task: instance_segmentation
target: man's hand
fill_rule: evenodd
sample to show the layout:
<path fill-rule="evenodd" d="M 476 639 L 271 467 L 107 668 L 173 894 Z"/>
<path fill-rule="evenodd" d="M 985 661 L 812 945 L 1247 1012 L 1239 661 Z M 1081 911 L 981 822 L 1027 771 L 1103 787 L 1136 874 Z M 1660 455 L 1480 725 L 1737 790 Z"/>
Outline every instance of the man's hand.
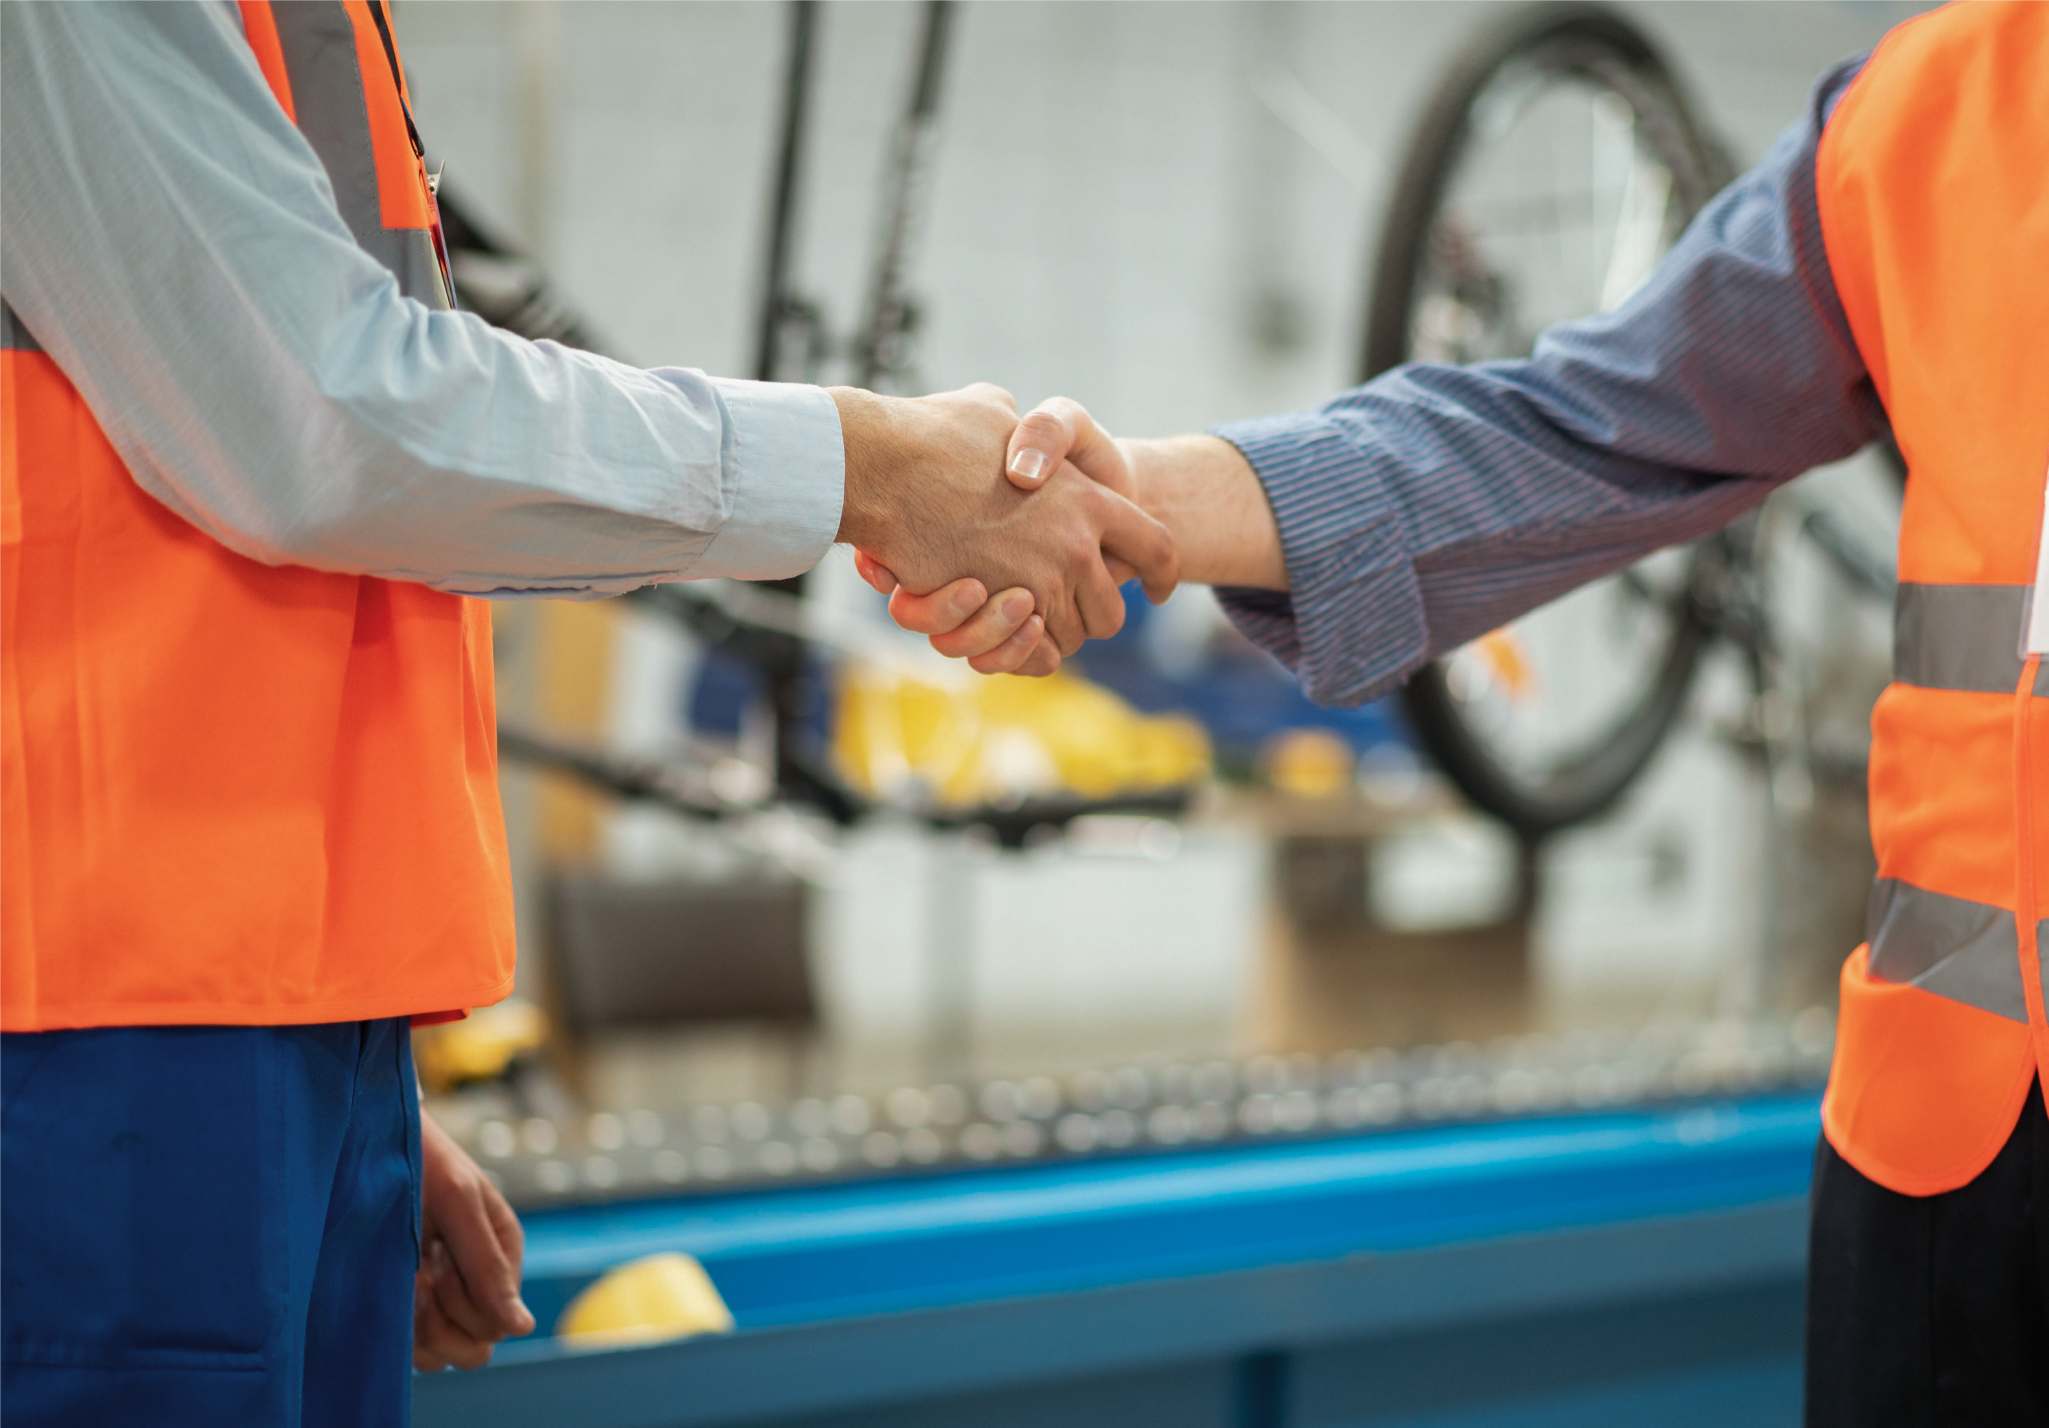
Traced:
<path fill-rule="evenodd" d="M 955 653 L 989 655 L 1038 619 L 1055 650 L 1070 653 L 1087 638 L 1107 638 L 1123 625 L 1122 579 L 1136 573 L 1161 600 L 1178 580 L 1178 557 L 1164 527 L 1111 488 L 1089 479 L 1072 464 L 1061 464 L 1027 493 L 1003 478 L 1008 448 L 1017 423 L 1014 401 L 998 387 L 981 385 L 917 400 L 891 399 L 855 389 L 835 388 L 846 446 L 847 492 L 839 537 L 865 552 L 864 571 L 879 586 L 886 570 L 889 588 L 937 597 L 930 610 L 959 611 L 941 634 L 974 624 L 971 634 L 955 642 Z M 989 643 L 987 626 L 1007 623 L 1003 638 Z M 997 607 L 977 623 L 966 617 L 991 602 Z"/>
<path fill-rule="evenodd" d="M 1085 409 L 1068 398 L 1052 398 L 1024 417 L 1011 437 L 1004 469 L 1015 486 L 1034 491 L 1053 473 L 1076 470 L 1161 519 L 1175 539 L 1183 579 L 1286 590 L 1287 578 L 1275 517 L 1256 474 L 1235 447 L 1215 437 L 1196 436 L 1119 442 L 1096 424 Z M 985 673 L 1047 674 L 1058 667 L 1060 654 L 1007 611 L 1003 599 L 983 600 L 984 592 L 970 582 L 957 582 L 921 596 L 898 588 L 893 572 L 867 552 L 856 551 L 857 566 L 870 584 L 891 595 L 891 614 L 904 628 L 933 636 L 933 647 Z M 1113 576 L 1128 578 L 1111 562 Z"/>
<path fill-rule="evenodd" d="M 519 1296 L 524 1234 L 512 1209 L 474 1161 L 431 1118 L 422 1113 L 422 1195 L 421 1262 L 416 1273 L 414 1367 L 431 1373 L 453 1365 L 468 1370 L 483 1366 L 499 1340 L 531 1332 L 536 1322 Z"/>

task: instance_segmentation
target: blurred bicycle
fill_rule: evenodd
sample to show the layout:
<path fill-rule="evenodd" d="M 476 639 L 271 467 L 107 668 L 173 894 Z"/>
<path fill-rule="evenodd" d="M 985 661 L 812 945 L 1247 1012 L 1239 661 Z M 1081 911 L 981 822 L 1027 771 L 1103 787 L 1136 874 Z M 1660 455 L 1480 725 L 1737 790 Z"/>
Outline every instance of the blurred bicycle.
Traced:
<path fill-rule="evenodd" d="M 1860 728 L 1884 676 L 1841 668 L 1839 627 L 1864 605 L 1893 598 L 1898 483 L 1881 499 L 1856 503 L 1803 477 L 1716 538 L 1657 554 L 1492 632 L 1418 672 L 1402 694 L 1417 740 L 1470 800 L 1532 840 L 1607 812 L 1643 773 L 1688 702 L 1702 658 L 1718 639 L 1741 652 L 1752 694 L 1732 734 L 1767 760 L 1773 804 L 1785 812 L 1805 808 L 1815 777 L 1862 777 Z M 1479 34 L 1450 66 L 1415 130 L 1382 233 L 1370 291 L 1362 381 L 1409 360 L 1463 363 L 1527 356 L 1544 328 L 1619 307 L 1644 283 L 1686 226 L 1732 174 L 1657 49 L 1625 19 L 1603 8 L 1568 4 L 1520 10 Z M 1850 597 L 1806 622 L 1796 616 L 1799 569 L 1816 560 Z M 1852 686 L 1863 707 L 1815 717 Z"/>

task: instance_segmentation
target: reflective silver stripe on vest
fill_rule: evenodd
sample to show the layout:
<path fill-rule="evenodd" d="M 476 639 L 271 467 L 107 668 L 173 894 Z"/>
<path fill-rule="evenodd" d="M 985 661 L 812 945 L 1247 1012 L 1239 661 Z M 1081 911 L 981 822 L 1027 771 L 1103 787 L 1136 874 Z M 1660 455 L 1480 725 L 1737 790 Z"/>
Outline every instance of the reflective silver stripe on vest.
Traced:
<path fill-rule="evenodd" d="M 1875 883 L 1868 909 L 1869 972 L 1877 980 L 1913 986 L 2018 1022 L 2028 1021 L 2024 991 L 2020 979 L 2015 917 L 2004 909 L 1928 891 L 1897 880 L 1881 879 Z M 2038 959 L 2049 933 L 2049 921 L 2038 926 Z"/>
<path fill-rule="evenodd" d="M 1902 582 L 1896 601 L 1894 681 L 1927 689 L 2012 694 L 2021 675 L 2020 635 L 2031 587 L 2023 585 L 1939 585 Z M 2038 671 L 2034 693 L 2049 696 L 2049 663 Z"/>
<path fill-rule="evenodd" d="M 340 213 L 360 246 L 395 274 L 403 293 L 437 309 L 449 307 L 430 231 L 384 227 L 373 144 L 353 23 L 339 0 L 294 0 L 272 5 L 298 126 L 326 168 Z"/>
<path fill-rule="evenodd" d="M 37 352 L 43 350 L 30 332 L 23 326 L 11 307 L 0 299 L 0 350 L 11 350 Z"/>
<path fill-rule="evenodd" d="M 432 233 L 425 229 L 395 229 L 381 229 L 371 236 L 358 235 L 359 245 L 393 272 L 398 279 L 401 292 L 417 299 L 430 308 L 440 311 L 449 307 Z"/>

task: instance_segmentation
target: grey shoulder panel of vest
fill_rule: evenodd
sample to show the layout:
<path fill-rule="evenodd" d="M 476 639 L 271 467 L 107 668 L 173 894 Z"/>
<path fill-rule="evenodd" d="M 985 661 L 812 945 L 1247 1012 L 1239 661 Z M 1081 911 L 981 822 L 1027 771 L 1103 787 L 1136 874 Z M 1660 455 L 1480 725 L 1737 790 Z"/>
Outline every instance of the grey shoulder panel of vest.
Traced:
<path fill-rule="evenodd" d="M 399 279 L 401 292 L 439 310 L 450 306 L 430 231 L 385 228 L 364 82 L 353 22 L 339 0 L 297 0 L 273 7 L 299 127 L 327 170 L 339 212 L 359 245 Z"/>
<path fill-rule="evenodd" d="M 2019 970 L 2016 921 L 2006 909 L 1936 893 L 1892 878 L 1875 881 L 1867 913 L 1868 969 L 1880 981 L 1913 986 L 2024 1024 L 2029 1018 Z M 2049 933 L 2049 921 L 2038 927 L 2038 953 Z"/>
<path fill-rule="evenodd" d="M 341 216 L 359 241 L 383 229 L 373 145 L 353 23 L 340 0 L 297 0 L 273 7 L 283 60 L 290 83 L 297 124 L 327 171 Z"/>
<path fill-rule="evenodd" d="M 358 235 L 359 245 L 396 275 L 402 293 L 435 310 L 446 310 L 452 305 L 444 283 L 432 233 L 425 229 L 380 229 L 374 235 Z"/>
<path fill-rule="evenodd" d="M 22 323 L 12 308 L 0 298 L 0 350 L 39 352 L 43 350 L 38 342 Z"/>
<path fill-rule="evenodd" d="M 2020 638 L 2030 587 L 2022 585 L 1952 585 L 1903 582 L 1899 587 L 1895 615 L 1894 681 L 1926 689 L 2012 694 L 2021 676 Z M 2049 697 L 2049 662 L 2038 670 L 2034 693 Z"/>

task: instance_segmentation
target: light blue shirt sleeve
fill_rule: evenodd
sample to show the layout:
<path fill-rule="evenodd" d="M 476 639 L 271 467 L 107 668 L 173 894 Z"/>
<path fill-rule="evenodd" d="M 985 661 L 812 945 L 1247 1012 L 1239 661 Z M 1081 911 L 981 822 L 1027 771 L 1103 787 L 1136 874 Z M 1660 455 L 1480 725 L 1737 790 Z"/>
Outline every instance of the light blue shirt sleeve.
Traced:
<path fill-rule="evenodd" d="M 1460 366 L 1417 364 L 1398 368 L 1313 410 L 1216 427 L 1249 458 L 1276 512 L 1291 591 L 1219 590 L 1225 610 L 1242 631 L 1295 670 L 1318 703 L 1356 704 L 1388 692 L 1424 663 L 1566 592 L 1657 550 L 1708 535 L 1805 470 L 1849 456 L 1888 430 L 1885 416 L 1854 342 L 1828 269 L 1815 195 L 1815 150 L 1834 101 L 1862 66 L 1850 63 L 1822 79 L 1806 117 L 1696 219 L 1644 288 L 1616 312 L 1549 330 L 1528 359 Z"/>
<path fill-rule="evenodd" d="M 319 159 L 270 94 L 230 7 L 218 4 L 6 4 L 0 11 L 0 123 L 7 141 L 0 181 L 0 295 L 79 391 L 141 487 L 208 534 L 252 559 L 409 580 L 468 595 L 609 595 L 659 581 L 718 576 L 769 578 L 799 574 L 823 556 L 839 528 L 845 471 L 837 407 L 819 387 L 725 380 L 688 368 L 640 369 L 548 342 L 526 342 L 465 313 L 437 312 L 402 296 L 393 277 L 350 238 Z"/>

